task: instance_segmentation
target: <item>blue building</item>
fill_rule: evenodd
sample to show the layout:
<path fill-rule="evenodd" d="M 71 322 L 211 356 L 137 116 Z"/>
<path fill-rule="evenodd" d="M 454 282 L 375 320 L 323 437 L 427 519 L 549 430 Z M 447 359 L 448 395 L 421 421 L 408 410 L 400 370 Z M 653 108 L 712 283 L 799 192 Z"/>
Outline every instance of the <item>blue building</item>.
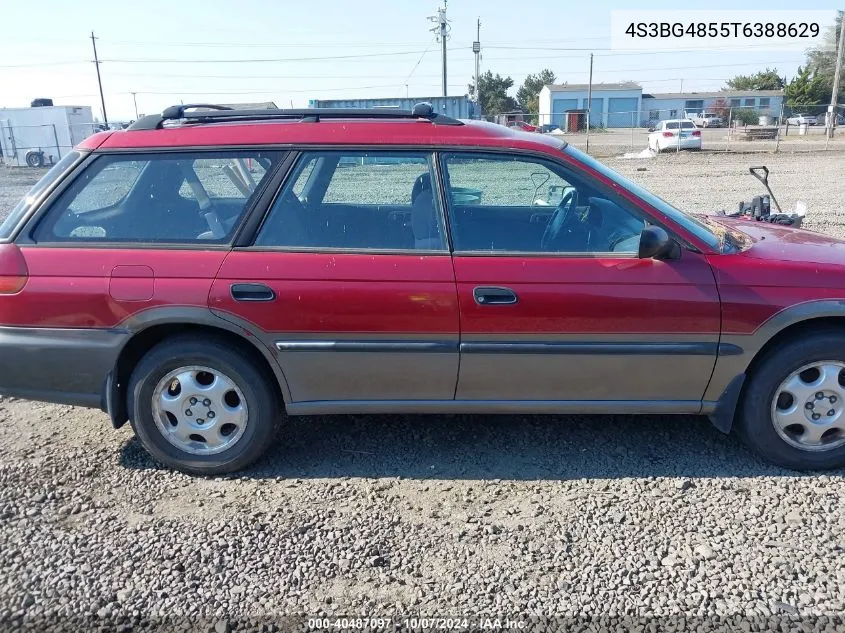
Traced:
<path fill-rule="evenodd" d="M 702 112 L 712 112 L 715 106 L 735 109 L 752 109 L 761 116 L 780 117 L 784 97 L 783 90 L 738 91 L 726 90 L 713 92 L 669 93 L 644 94 L 642 98 L 642 121 L 656 121 L 683 117 Z"/>
<path fill-rule="evenodd" d="M 635 83 L 597 83 L 592 85 L 592 104 L 590 108 L 590 121 L 593 126 L 602 127 L 630 127 L 633 120 L 638 122 L 642 98 L 642 87 Z M 560 126 L 564 125 L 565 113 L 570 110 L 587 110 L 589 86 L 585 84 L 544 85 L 539 96 L 540 125 L 552 124 Z"/>
<path fill-rule="evenodd" d="M 686 117 L 699 112 L 711 111 L 714 105 L 737 109 L 753 109 L 761 116 L 779 117 L 784 97 L 781 90 L 741 91 L 730 91 L 643 94 L 640 84 L 630 82 L 626 83 L 596 83 L 592 85 L 592 105 L 589 109 L 592 126 L 611 128 L 624 128 L 642 125 L 646 122 Z M 587 110 L 589 85 L 585 84 L 556 84 L 544 86 L 539 95 L 539 121 L 541 125 L 565 126 L 566 111 Z"/>

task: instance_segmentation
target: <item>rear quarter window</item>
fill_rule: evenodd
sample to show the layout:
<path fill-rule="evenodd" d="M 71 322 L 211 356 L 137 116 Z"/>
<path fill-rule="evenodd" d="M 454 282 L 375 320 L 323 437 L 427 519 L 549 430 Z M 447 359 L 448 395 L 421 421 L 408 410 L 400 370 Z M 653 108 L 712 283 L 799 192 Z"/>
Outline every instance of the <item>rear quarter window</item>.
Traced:
<path fill-rule="evenodd" d="M 70 171 L 82 157 L 81 152 L 73 151 L 67 154 L 48 171 L 28 192 L 16 205 L 4 219 L 0 217 L 0 241 L 5 241 L 11 238 L 17 227 L 32 207 L 34 203 L 47 189 L 51 187 Z"/>
<path fill-rule="evenodd" d="M 98 158 L 55 201 L 35 231 L 34 238 L 36 242 L 223 243 L 228 242 L 279 160 L 279 152 L 243 151 L 234 152 L 186 152 L 159 154 L 135 154 L 105 155 Z"/>

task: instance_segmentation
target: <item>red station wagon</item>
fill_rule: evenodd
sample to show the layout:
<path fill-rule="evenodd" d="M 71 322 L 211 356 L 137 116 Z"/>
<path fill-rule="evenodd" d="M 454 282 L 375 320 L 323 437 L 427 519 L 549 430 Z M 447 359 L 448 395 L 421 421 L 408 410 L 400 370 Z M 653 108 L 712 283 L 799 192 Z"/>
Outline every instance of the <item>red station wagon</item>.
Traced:
<path fill-rule="evenodd" d="M 816 233 L 747 220 L 689 216 L 557 138 L 444 117 L 422 103 L 411 112 L 352 110 L 230 110 L 180 105 L 139 120 L 128 130 L 97 133 L 59 161 L 0 226 L 0 394 L 103 409 L 117 428 L 128 420 L 149 453 L 173 468 L 200 475 L 243 469 L 269 449 L 283 415 L 351 413 L 679 413 L 707 415 L 721 432 L 735 431 L 765 458 L 789 468 L 816 469 L 845 466 L 845 243 Z"/>

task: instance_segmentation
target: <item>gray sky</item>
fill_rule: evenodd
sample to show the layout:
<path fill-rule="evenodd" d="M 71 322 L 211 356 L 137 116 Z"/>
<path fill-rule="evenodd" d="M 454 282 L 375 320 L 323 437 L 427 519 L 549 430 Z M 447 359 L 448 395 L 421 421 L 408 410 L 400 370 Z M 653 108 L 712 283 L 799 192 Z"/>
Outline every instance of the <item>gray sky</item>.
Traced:
<path fill-rule="evenodd" d="M 405 96 L 420 97 L 441 95 L 440 52 L 427 17 L 436 14 L 437 0 L 321 0 L 317 2 L 282 0 L 169 0 L 119 1 L 3 0 L 0 18 L 4 26 L 0 41 L 0 107 L 26 106 L 34 97 L 53 97 L 57 104 L 91 105 L 101 115 L 89 32 L 96 31 L 108 115 L 111 120 L 134 119 L 133 90 L 142 115 L 179 102 L 234 102 L 271 100 L 282 106 L 306 107 L 308 99 Z M 751 40 L 745 50 L 619 52 L 610 49 L 611 10 L 637 8 L 620 0 L 597 2 L 564 2 L 560 0 L 449 0 L 451 38 L 448 43 L 448 81 L 450 94 L 464 95 L 475 69 L 471 45 L 475 37 L 477 18 L 481 17 L 482 69 L 512 76 L 517 87 L 527 74 L 550 67 L 562 82 L 586 83 L 590 50 L 595 53 L 594 82 L 638 80 L 647 92 L 665 92 L 683 90 L 716 90 L 730 77 L 773 66 L 789 77 L 803 60 L 803 48 L 768 50 Z M 643 9 L 680 9 L 696 4 L 644 1 Z M 707 9 L 745 9 L 736 2 L 707 1 Z M 797 9 L 796 2 L 768 0 L 767 9 Z M 832 5 L 810 0 L 800 3 L 801 9 L 834 9 Z"/>

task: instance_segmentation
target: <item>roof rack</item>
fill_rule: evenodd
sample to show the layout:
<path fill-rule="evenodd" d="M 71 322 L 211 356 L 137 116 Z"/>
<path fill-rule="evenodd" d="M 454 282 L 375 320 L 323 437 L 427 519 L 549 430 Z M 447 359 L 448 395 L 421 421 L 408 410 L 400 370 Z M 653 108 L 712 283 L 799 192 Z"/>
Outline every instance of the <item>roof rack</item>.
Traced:
<path fill-rule="evenodd" d="M 239 122 L 273 120 L 298 120 L 302 122 L 317 122 L 326 119 L 423 119 L 438 125 L 464 125 L 461 121 L 435 112 L 433 107 L 429 102 L 417 103 L 411 110 L 392 110 L 377 108 L 327 108 L 305 109 L 234 109 L 224 106 L 209 104 L 188 104 L 168 107 L 159 115 L 151 115 L 140 118 L 126 129 L 133 130 L 148 130 L 161 129 L 166 121 L 179 121 L 193 123 Z"/>

